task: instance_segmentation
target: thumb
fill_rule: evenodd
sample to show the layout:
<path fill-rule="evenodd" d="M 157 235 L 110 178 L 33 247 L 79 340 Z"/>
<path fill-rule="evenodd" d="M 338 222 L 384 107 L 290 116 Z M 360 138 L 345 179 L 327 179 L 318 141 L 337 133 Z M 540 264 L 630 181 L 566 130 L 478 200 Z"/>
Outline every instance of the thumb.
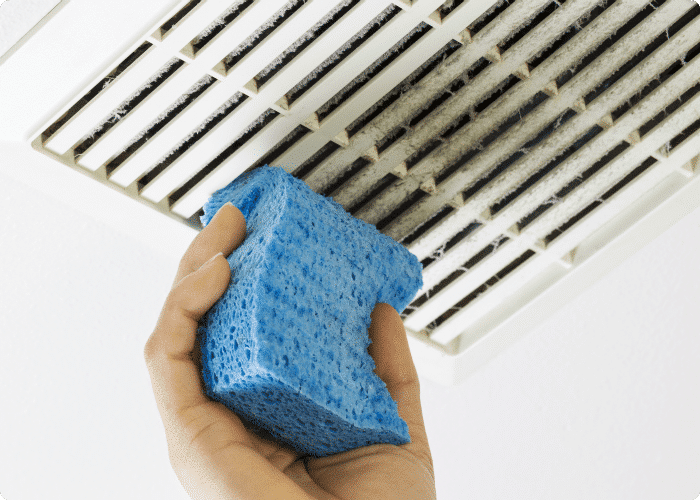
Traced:
<path fill-rule="evenodd" d="M 376 366 L 375 372 L 387 385 L 390 392 L 404 385 L 412 385 L 419 386 L 418 376 L 409 347 L 406 332 L 400 316 L 393 307 L 385 303 L 377 303 L 371 314 L 371 323 L 369 329 L 369 335 L 372 342 L 368 348 L 368 352 L 375 362 Z"/>
<path fill-rule="evenodd" d="M 423 418 L 420 396 L 420 384 L 416 368 L 410 351 L 406 332 L 399 313 L 390 305 L 383 303 L 377 303 L 371 314 L 371 323 L 369 329 L 369 336 L 372 341 L 368 348 L 368 352 L 375 362 L 376 367 L 375 372 L 384 382 L 392 398 L 397 404 L 399 416 L 408 424 L 411 443 L 402 446 L 410 448 L 420 456 L 430 456 L 428 440 Z"/>

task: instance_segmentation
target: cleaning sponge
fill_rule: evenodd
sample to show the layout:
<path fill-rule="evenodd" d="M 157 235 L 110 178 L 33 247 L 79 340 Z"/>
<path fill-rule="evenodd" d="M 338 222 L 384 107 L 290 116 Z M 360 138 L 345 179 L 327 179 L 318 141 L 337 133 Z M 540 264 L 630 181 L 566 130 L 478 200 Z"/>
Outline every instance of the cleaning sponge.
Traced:
<path fill-rule="evenodd" d="M 307 185 L 280 168 L 265 166 L 244 174 L 214 194 L 205 205 L 201 221 L 206 226 L 221 207 L 230 200 L 243 214 L 246 221 L 246 239 L 228 258 L 232 276 L 228 289 L 200 321 L 199 329 L 203 379 L 207 395 L 303 454 L 321 457 L 376 443 L 404 444 L 410 442 L 408 426 L 400 416 L 384 382 L 374 373 L 375 363 L 368 353 L 370 314 L 378 302 L 387 303 L 401 313 L 422 286 L 422 265 L 412 253 L 371 225 L 351 216 L 336 202 L 312 191 Z"/>

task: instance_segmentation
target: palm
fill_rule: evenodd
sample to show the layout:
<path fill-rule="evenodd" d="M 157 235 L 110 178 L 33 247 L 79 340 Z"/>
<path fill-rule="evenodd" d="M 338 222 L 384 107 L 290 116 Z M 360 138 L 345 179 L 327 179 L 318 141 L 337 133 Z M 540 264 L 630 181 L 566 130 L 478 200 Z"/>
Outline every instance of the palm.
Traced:
<path fill-rule="evenodd" d="M 435 497 L 433 464 L 430 454 L 421 451 L 427 449 L 413 437 L 411 443 L 399 446 L 387 444 L 376 444 L 321 458 L 306 457 L 274 440 L 266 431 L 258 429 L 232 415 L 246 427 L 250 445 L 273 466 L 285 474 L 315 498 L 319 500 L 328 500 L 340 498 L 345 500 L 390 499 L 429 499 Z M 413 423 L 422 426 L 422 422 Z"/>
<path fill-rule="evenodd" d="M 417 456 L 408 449 L 391 445 L 372 445 L 336 455 L 319 459 L 310 459 L 307 464 L 309 478 L 323 490 L 345 500 L 388 499 L 392 498 L 411 499 L 426 499 L 434 497 L 434 481 L 432 465 L 424 459 Z M 288 473 L 301 486 L 297 478 Z M 303 480 L 305 480 L 304 473 L 300 471 Z"/>
<path fill-rule="evenodd" d="M 209 400 L 205 404 L 190 408 L 181 416 L 189 425 L 187 435 L 203 437 L 202 430 L 209 429 L 211 441 L 204 446 L 203 453 L 244 445 L 291 479 L 314 498 L 320 500 L 361 500 L 381 498 L 388 500 L 393 498 L 405 500 L 435 498 L 435 487 L 434 468 L 421 412 L 406 411 L 414 404 L 420 401 L 420 387 L 413 383 L 387 386 L 394 400 L 409 404 L 398 405 L 399 415 L 408 423 L 411 442 L 404 445 L 375 444 L 320 458 L 305 456 L 275 439 L 270 433 L 232 412 L 223 404 Z M 192 360 L 201 374 L 201 351 L 198 338 L 193 349 Z M 367 350 L 376 361 L 382 358 L 381 353 L 376 352 L 378 344 L 372 343 Z M 377 363 L 376 373 L 381 377 L 385 369 L 390 368 L 387 363 Z"/>
<path fill-rule="evenodd" d="M 420 404 L 420 389 L 417 383 L 387 384 L 393 400 L 405 403 L 398 405 L 399 415 L 408 423 L 411 442 L 404 445 L 376 444 L 321 458 L 307 457 L 287 446 L 282 445 L 267 431 L 236 415 L 221 403 L 210 401 L 198 408 L 191 408 L 186 420 L 191 423 L 189 436 L 201 435 L 199 430 L 210 427 L 219 445 L 212 443 L 207 448 L 220 448 L 241 445 L 240 435 L 245 435 L 244 443 L 280 471 L 284 473 L 315 498 L 321 500 L 341 498 L 345 500 L 388 499 L 395 498 L 405 500 L 435 498 L 435 488 L 434 469 L 421 411 L 415 411 L 416 403 Z M 395 369 L 388 360 L 395 359 L 386 352 L 379 352 L 383 345 L 374 342 L 367 348 L 376 363 L 375 373 L 384 380 L 387 371 Z M 200 374 L 202 369 L 200 344 L 197 338 L 192 354 L 192 359 Z M 372 336 L 378 324 L 373 321 L 369 331 Z M 378 319 L 382 322 L 387 321 L 386 317 L 379 315 Z"/>
<path fill-rule="evenodd" d="M 427 442 L 420 439 L 421 432 L 416 432 L 410 443 L 399 446 L 388 444 L 377 444 L 359 448 L 321 458 L 307 457 L 275 440 L 267 431 L 257 428 L 228 410 L 223 404 L 211 401 L 205 404 L 190 408 L 180 416 L 188 423 L 185 435 L 198 437 L 189 441 L 190 445 L 199 448 L 199 452 L 211 458 L 214 454 L 223 459 L 229 450 L 234 457 L 236 448 L 244 446 L 291 479 L 316 500 L 363 500 L 380 498 L 388 500 L 396 498 L 402 500 L 435 498 L 435 482 L 433 465 Z M 408 422 L 412 432 L 423 422 Z"/>

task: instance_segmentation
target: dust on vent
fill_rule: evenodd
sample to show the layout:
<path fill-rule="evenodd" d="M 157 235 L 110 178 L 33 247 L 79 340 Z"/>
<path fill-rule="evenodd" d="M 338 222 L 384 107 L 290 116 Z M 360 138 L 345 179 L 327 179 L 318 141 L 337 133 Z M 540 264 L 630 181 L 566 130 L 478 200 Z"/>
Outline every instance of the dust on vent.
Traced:
<path fill-rule="evenodd" d="M 584 262 L 665 199 L 640 205 L 656 188 L 693 180 L 700 150 L 700 85 L 694 75 L 700 74 L 700 7 L 691 0 L 614 0 L 597 2 L 570 0 L 435 0 L 253 1 L 190 0 L 177 7 L 46 125 L 32 144 L 37 150 L 197 230 L 203 205 L 211 194 L 243 173 L 267 164 L 281 167 L 408 248 L 424 264 L 424 285 L 402 315 L 413 346 L 422 349 L 435 365 L 450 356 L 453 361 Z M 460 375 L 432 375 L 435 380 L 455 384 Z M 429 372 L 419 354 L 416 361 L 420 371 Z"/>

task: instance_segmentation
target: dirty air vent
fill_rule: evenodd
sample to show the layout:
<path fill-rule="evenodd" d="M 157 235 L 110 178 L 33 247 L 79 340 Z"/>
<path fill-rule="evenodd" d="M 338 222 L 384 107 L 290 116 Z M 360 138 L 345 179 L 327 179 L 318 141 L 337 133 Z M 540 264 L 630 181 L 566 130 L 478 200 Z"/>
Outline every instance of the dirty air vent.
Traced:
<path fill-rule="evenodd" d="M 552 286 L 634 223 L 625 210 L 670 178 L 693 179 L 700 151 L 700 7 L 692 0 L 619 1 L 559 0 L 343 0 L 242 0 L 238 1 L 192 0 L 179 5 L 45 126 L 31 145 L 38 150 L 195 229 L 208 196 L 243 173 L 266 164 L 281 167 L 408 248 L 424 264 L 424 286 L 402 315 L 413 346 L 435 354 L 435 365 L 463 353 L 543 291 Z M 418 354 L 417 367 L 428 373 Z M 451 374 L 440 381 L 458 382 Z"/>

